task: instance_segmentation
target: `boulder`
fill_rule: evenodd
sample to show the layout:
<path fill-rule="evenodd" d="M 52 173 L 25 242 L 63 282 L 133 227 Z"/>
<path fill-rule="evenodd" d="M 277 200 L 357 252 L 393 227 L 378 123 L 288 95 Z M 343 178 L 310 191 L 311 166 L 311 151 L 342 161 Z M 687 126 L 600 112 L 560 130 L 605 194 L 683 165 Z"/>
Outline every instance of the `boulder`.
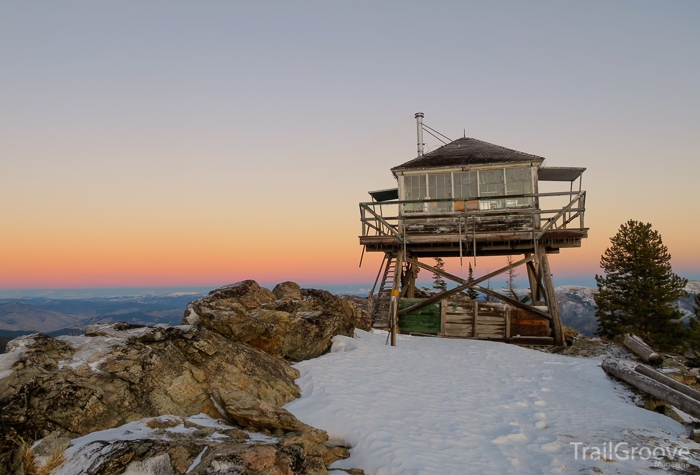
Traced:
<path fill-rule="evenodd" d="M 53 475 L 153 474 L 168 475 L 182 474 L 205 475 L 257 475 L 261 474 L 278 475 L 300 474 L 311 475 L 327 475 L 326 464 L 348 457 L 347 449 L 331 448 L 319 441 L 320 430 L 302 435 L 295 433 L 273 436 L 244 432 L 230 425 L 200 415 L 188 418 L 169 416 L 143 419 L 126 424 L 118 429 L 96 432 L 87 437 L 72 440 L 70 448 L 64 452 L 64 458 L 53 471 Z M 26 458 L 38 461 L 47 455 L 42 442 L 29 451 Z"/>
<path fill-rule="evenodd" d="M 225 419 L 232 425 L 270 433 L 313 434 L 311 438 L 320 444 L 327 439 L 326 434 L 302 423 L 281 406 L 300 395 L 294 381 L 300 375 L 288 362 L 245 344 L 224 337 L 204 327 L 182 326 L 140 327 L 118 323 L 90 329 L 91 336 L 53 338 L 39 333 L 12 341 L 8 347 L 10 351 L 0 356 L 0 474 L 18 471 L 18 451 L 22 450 L 21 440 L 29 444 L 40 438 L 63 441 L 121 426 L 135 420 L 167 414 L 183 417 L 198 414 Z M 319 459 L 306 464 L 324 466 L 321 454 L 307 455 L 305 450 L 299 457 Z M 127 443 L 119 451 L 132 450 Z M 158 447 L 154 452 L 158 457 L 163 452 Z"/>
<path fill-rule="evenodd" d="M 300 286 L 293 282 L 288 282 L 278 284 L 274 287 L 272 291 L 275 296 L 278 300 L 302 300 L 301 290 Z"/>
<path fill-rule="evenodd" d="M 332 336 L 338 335 L 352 336 L 355 328 L 370 330 L 370 316 L 348 298 L 336 296 L 324 290 L 301 289 L 298 284 L 287 282 L 277 285 L 272 292 L 259 286 L 255 281 L 248 280 L 213 291 L 207 296 L 190 303 L 185 312 L 183 323 L 207 328 L 231 339 L 251 345 L 275 356 L 297 361 L 316 357 L 330 350 Z"/>

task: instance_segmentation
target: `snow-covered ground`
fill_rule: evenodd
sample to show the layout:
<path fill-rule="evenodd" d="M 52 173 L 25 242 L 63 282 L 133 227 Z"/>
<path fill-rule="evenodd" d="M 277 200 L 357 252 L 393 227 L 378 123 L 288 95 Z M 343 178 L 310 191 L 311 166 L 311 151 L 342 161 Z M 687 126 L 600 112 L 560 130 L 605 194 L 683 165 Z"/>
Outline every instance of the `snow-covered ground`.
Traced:
<path fill-rule="evenodd" d="M 56 471 L 52 472 L 53 475 L 70 475 L 90 473 L 89 468 L 106 454 L 115 450 L 114 445 L 125 441 L 144 440 L 165 440 L 189 437 L 195 440 L 197 431 L 202 428 L 211 428 L 215 431 L 202 439 L 206 441 L 219 442 L 229 437 L 222 432 L 235 428 L 220 420 L 215 420 L 203 413 L 185 418 L 171 415 L 143 419 L 125 424 L 119 427 L 96 432 L 72 440 L 69 448 L 64 451 L 65 461 Z M 173 473 L 169 459 L 161 455 L 144 462 L 132 463 L 124 473 L 134 475 L 169 474 Z M 277 442 L 275 438 L 256 433 L 244 432 L 249 436 L 248 443 L 263 442 Z M 187 473 L 197 467 L 206 449 L 206 447 L 193 462 Z M 34 447 L 38 446 L 43 439 L 35 441 Z"/>
<path fill-rule="evenodd" d="M 321 357 L 295 364 L 302 374 L 298 382 L 303 397 L 284 406 L 302 421 L 329 432 L 331 437 L 344 440 L 353 446 L 350 458 L 332 465 L 339 468 L 360 467 L 370 474 L 493 474 L 590 473 L 661 473 L 672 463 L 699 465 L 693 454 L 686 459 L 679 457 L 700 446 L 687 438 L 688 429 L 668 417 L 634 406 L 629 391 L 608 378 L 600 367 L 600 360 L 559 356 L 495 342 L 399 336 L 398 347 L 385 346 L 385 335 L 357 331 L 355 339 L 335 336 L 333 351 Z M 651 454 L 667 456 L 656 461 Z"/>

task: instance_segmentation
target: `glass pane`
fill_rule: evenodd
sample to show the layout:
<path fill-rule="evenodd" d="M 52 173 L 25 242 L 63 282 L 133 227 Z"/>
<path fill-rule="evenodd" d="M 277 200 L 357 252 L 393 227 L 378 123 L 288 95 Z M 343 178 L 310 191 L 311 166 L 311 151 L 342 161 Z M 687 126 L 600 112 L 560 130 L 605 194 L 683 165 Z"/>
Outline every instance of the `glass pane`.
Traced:
<path fill-rule="evenodd" d="M 499 168 L 499 170 L 479 171 L 480 192 L 480 196 L 488 196 L 501 195 L 505 194 L 505 187 L 504 183 L 503 170 Z"/>
<path fill-rule="evenodd" d="M 454 184 L 455 198 L 466 199 L 476 197 L 478 193 L 477 176 L 477 171 L 471 171 L 469 172 L 458 172 L 454 174 L 455 186 Z"/>
<path fill-rule="evenodd" d="M 425 175 L 411 175 L 403 177 L 404 187 L 404 200 L 421 200 L 426 198 L 426 188 Z M 410 203 L 405 205 L 403 209 L 407 212 L 423 212 L 423 203 Z"/>
<path fill-rule="evenodd" d="M 507 169 L 505 174 L 506 180 L 507 195 L 516 195 L 531 194 L 532 190 L 531 169 L 528 167 L 521 167 L 523 168 Z M 507 207 L 512 208 L 530 207 L 532 204 L 532 198 L 520 197 L 507 200 Z"/>
<path fill-rule="evenodd" d="M 428 185 L 429 183 L 428 196 L 432 199 L 448 199 L 452 197 L 452 192 L 451 173 L 444 173 L 442 174 L 432 174 L 428 176 Z M 450 211 L 452 208 L 452 202 L 440 202 L 434 204 L 436 211 Z"/>

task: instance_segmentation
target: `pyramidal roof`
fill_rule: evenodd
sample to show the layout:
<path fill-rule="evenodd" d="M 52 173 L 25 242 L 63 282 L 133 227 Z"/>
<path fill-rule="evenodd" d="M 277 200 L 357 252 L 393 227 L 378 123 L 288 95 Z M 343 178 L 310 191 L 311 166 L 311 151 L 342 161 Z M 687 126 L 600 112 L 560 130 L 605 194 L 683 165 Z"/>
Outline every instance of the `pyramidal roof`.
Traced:
<path fill-rule="evenodd" d="M 430 152 L 391 169 L 394 174 L 399 171 L 408 170 L 426 169 L 452 167 L 466 165 L 477 165 L 525 162 L 540 162 L 544 161 L 543 157 L 538 156 L 514 150 L 472 138 L 465 137 L 453 141 Z"/>

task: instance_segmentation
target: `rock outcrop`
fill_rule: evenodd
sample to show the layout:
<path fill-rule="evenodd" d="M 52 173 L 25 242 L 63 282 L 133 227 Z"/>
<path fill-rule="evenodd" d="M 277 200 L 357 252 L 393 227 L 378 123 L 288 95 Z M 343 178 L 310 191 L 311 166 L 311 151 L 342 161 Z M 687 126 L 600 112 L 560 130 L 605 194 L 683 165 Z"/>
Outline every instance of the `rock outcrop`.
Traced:
<path fill-rule="evenodd" d="M 234 340 L 246 343 L 273 355 L 296 361 L 317 357 L 330 349 L 332 335 L 352 336 L 354 328 L 369 330 L 370 326 L 369 316 L 347 298 L 338 297 L 324 290 L 302 289 L 295 283 L 287 282 L 278 285 L 271 291 L 261 287 L 254 281 L 248 280 L 213 291 L 205 297 L 190 303 L 185 313 L 184 323 L 202 326 Z"/>
<path fill-rule="evenodd" d="M 294 381 L 300 374 L 288 362 L 320 355 L 330 347 L 332 335 L 351 335 L 355 326 L 368 327 L 368 316 L 352 304 L 325 291 L 301 289 L 294 283 L 279 284 L 272 292 L 249 280 L 217 290 L 187 306 L 184 325 L 148 327 L 117 323 L 89 326 L 84 336 L 54 338 L 37 333 L 10 341 L 7 353 L 0 356 L 0 474 L 32 474 L 31 459 L 47 460 L 51 453 L 68 457 L 57 472 L 101 474 L 141 473 L 248 474 L 324 474 L 326 465 L 346 455 L 347 450 L 327 445 L 327 434 L 302 423 L 281 406 L 300 395 Z M 114 431 L 134 425 L 150 429 L 136 437 L 114 437 Z M 37 439 L 42 439 L 32 452 L 26 449 Z M 215 419 L 227 421 L 225 425 L 211 427 Z"/>

